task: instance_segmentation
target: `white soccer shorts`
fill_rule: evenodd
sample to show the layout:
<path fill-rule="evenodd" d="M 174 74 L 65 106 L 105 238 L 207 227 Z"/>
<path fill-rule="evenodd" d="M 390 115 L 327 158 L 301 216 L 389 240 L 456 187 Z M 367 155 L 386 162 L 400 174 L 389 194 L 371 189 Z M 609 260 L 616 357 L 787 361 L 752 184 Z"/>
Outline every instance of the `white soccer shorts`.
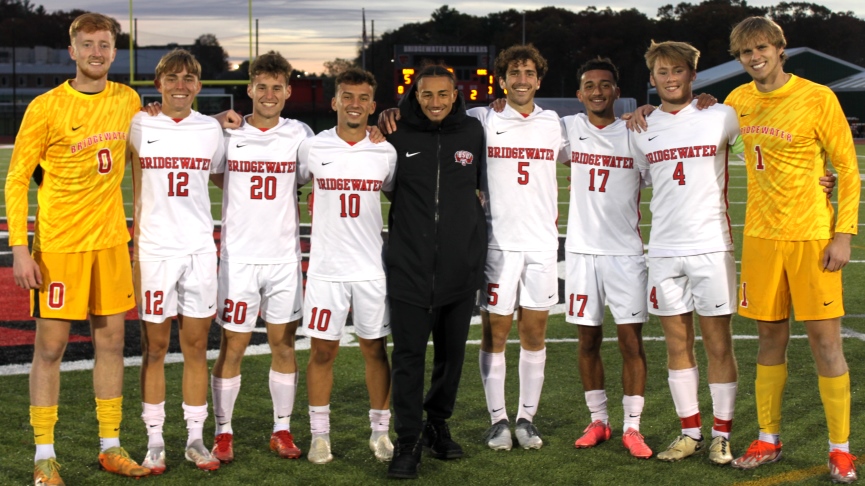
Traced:
<path fill-rule="evenodd" d="M 595 255 L 566 252 L 566 273 L 565 288 L 566 322 L 588 326 L 599 326 L 603 325 L 605 304 L 609 306 L 612 315 L 616 324 L 644 323 L 648 320 L 646 295 L 647 287 L 647 268 L 644 255 Z"/>
<path fill-rule="evenodd" d="M 186 317 L 203 318 L 213 316 L 216 311 L 217 285 L 217 252 L 213 252 L 155 261 L 134 261 L 134 281 L 140 319 L 153 323 L 160 323 L 179 314 Z"/>
<path fill-rule="evenodd" d="M 488 249 L 485 267 L 485 280 L 481 290 L 479 305 L 482 310 L 499 315 L 513 315 L 517 301 L 522 308 L 544 311 L 559 302 L 558 291 L 557 251 L 539 251 L 525 252 Z"/>
<path fill-rule="evenodd" d="M 216 320 L 223 328 L 235 332 L 251 332 L 255 327 L 259 310 L 264 321 L 271 324 L 284 324 L 298 320 L 302 317 L 302 271 L 300 262 L 267 264 L 255 264 L 233 263 L 221 259 L 219 266 L 218 310 Z"/>
<path fill-rule="evenodd" d="M 327 281 L 307 278 L 306 293 L 303 308 L 303 324 L 298 330 L 298 334 L 325 340 L 338 341 L 343 337 L 347 317 L 350 310 L 356 336 L 366 339 L 377 339 L 391 334 L 389 306 L 387 302 L 386 279 L 380 279 L 367 281 L 341 282 Z"/>
<path fill-rule="evenodd" d="M 649 312 L 654 315 L 665 316 L 679 315 L 696 310 L 699 316 L 716 316 L 732 314 L 737 310 L 736 283 L 736 270 L 733 252 L 715 252 L 700 255 L 673 257 L 648 257 L 649 278 L 648 305 Z"/>

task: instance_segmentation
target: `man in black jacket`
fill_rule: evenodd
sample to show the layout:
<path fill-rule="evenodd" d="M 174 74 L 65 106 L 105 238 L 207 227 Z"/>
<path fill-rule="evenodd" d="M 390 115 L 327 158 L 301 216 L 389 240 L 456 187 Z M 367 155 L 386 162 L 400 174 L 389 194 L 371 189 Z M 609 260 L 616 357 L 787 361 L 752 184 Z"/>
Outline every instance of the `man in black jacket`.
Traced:
<path fill-rule="evenodd" d="M 392 355 L 393 370 L 392 389 L 397 445 L 387 476 L 397 478 L 416 478 L 420 459 L 420 435 L 431 456 L 440 459 L 462 458 L 463 451 L 451 438 L 446 421 L 452 414 L 462 370 L 467 336 L 476 293 L 482 282 L 487 245 L 485 218 L 477 194 L 481 160 L 484 154 L 484 129 L 478 120 L 467 116 L 463 99 L 456 89 L 454 76 L 443 65 L 431 65 L 421 69 L 412 87 L 400 102 L 397 129 L 386 137 L 398 152 L 397 177 L 389 219 L 388 251 L 386 256 L 394 349 Z M 431 333 L 434 346 L 434 367 L 429 391 L 423 396 L 426 345 Z M 426 424 L 422 421 L 424 409 L 427 414 Z"/>

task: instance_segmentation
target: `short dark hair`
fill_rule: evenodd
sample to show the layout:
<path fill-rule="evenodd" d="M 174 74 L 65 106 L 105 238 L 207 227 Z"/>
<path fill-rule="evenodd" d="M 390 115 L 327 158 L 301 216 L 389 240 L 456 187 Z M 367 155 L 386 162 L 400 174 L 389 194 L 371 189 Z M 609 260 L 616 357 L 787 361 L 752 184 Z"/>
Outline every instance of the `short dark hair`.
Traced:
<path fill-rule="evenodd" d="M 360 68 L 354 67 L 350 67 L 336 76 L 335 83 L 337 87 L 343 83 L 351 85 L 367 84 L 371 86 L 374 94 L 377 84 L 377 83 L 373 74 Z"/>
<path fill-rule="evenodd" d="M 579 67 L 577 74 L 578 86 L 581 82 L 582 77 L 587 71 L 598 70 L 605 70 L 612 73 L 615 84 L 617 85 L 619 81 L 619 73 L 617 68 L 608 57 L 598 57 L 588 61 Z"/>
<path fill-rule="evenodd" d="M 268 74 L 276 78 L 281 74 L 285 77 L 286 84 L 288 84 L 291 75 L 292 67 L 288 60 L 279 53 L 272 50 L 258 57 L 250 64 L 249 71 L 250 83 L 257 75 L 264 74 Z"/>
<path fill-rule="evenodd" d="M 510 47 L 499 53 L 495 61 L 495 76 L 501 79 L 505 78 L 509 67 L 513 63 L 522 64 L 531 59 L 535 65 L 539 80 L 544 77 L 548 68 L 548 64 L 546 60 L 532 44 L 527 45 L 515 45 Z"/>
<path fill-rule="evenodd" d="M 448 77 L 452 82 L 455 89 L 456 87 L 456 78 L 450 67 L 443 63 L 438 63 L 427 61 L 422 63 L 416 76 L 414 82 L 416 86 L 424 77 L 434 77 L 441 76 Z"/>

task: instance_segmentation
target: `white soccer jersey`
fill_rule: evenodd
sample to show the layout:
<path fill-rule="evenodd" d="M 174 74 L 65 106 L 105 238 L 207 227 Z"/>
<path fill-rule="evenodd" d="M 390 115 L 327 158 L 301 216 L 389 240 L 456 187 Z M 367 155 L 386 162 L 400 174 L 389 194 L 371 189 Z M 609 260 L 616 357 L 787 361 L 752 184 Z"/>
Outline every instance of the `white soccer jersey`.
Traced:
<path fill-rule="evenodd" d="M 299 235 L 299 225 L 296 188 L 296 164 L 298 147 L 303 140 L 314 135 L 311 129 L 304 123 L 294 120 L 281 118 L 276 126 L 264 131 L 245 122 L 240 128 L 226 130 L 225 173 L 223 196 L 221 243 L 221 258 L 230 262 L 253 264 L 289 263 L 299 261 L 301 257 L 298 239 Z"/>
<path fill-rule="evenodd" d="M 298 155 L 298 180 L 301 185 L 312 179 L 315 193 L 310 258 L 307 276 L 330 281 L 364 281 L 385 278 L 385 272 L 382 254 L 383 241 L 381 236 L 382 226 L 380 191 L 393 191 L 397 155 L 393 146 L 386 142 L 373 144 L 368 137 L 352 146 L 339 137 L 334 127 L 302 142 Z"/>
<path fill-rule="evenodd" d="M 631 146 L 637 165 L 642 169 L 649 169 L 654 190 L 650 205 L 652 220 L 648 256 L 683 256 L 733 250 L 733 244 L 727 210 L 727 157 L 730 145 L 734 144 L 739 133 L 738 117 L 731 107 L 719 104 L 703 110 L 696 110 L 696 100 L 675 114 L 657 110 L 650 116 L 648 130 L 631 135 Z"/>
<path fill-rule="evenodd" d="M 130 141 L 137 155 L 132 162 L 134 189 L 134 259 L 138 261 L 152 261 L 216 251 L 213 236 L 213 223 L 208 186 L 210 173 L 221 173 L 224 148 L 223 130 L 215 119 L 193 111 L 187 118 L 176 121 L 163 114 L 155 116 L 139 113 L 133 118 L 130 129 Z"/>
<path fill-rule="evenodd" d="M 565 247 L 568 252 L 598 255 L 643 255 L 643 244 L 639 228 L 640 215 L 639 204 L 642 175 L 635 163 L 629 145 L 630 132 L 624 121 L 618 120 L 603 128 L 595 127 L 584 113 L 563 118 L 562 123 L 566 134 L 564 150 L 570 162 L 571 172 L 568 226 Z"/>
<path fill-rule="evenodd" d="M 558 210 L 558 187 L 556 177 L 556 163 L 563 142 L 560 121 L 556 113 L 550 110 L 544 110 L 536 105 L 532 113 L 525 117 L 508 105 L 500 114 L 489 108 L 475 108 L 468 110 L 468 114 L 479 119 L 484 124 L 486 140 L 485 169 L 482 173 L 481 188 L 485 202 L 484 207 L 486 214 L 489 248 L 513 251 L 558 251 L 558 230 L 557 226 Z"/>

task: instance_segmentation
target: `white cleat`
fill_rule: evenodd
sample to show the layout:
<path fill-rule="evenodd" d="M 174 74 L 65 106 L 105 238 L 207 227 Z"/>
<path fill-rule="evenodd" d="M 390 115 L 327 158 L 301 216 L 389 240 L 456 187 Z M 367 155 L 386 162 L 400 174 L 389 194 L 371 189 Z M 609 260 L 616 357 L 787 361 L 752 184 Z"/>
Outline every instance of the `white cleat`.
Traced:
<path fill-rule="evenodd" d="M 374 454 L 376 459 L 381 462 L 388 462 L 392 460 L 394 452 L 394 447 L 387 433 L 388 432 L 373 432 L 370 437 L 369 442 L 369 447 Z"/>
<path fill-rule="evenodd" d="M 310 462 L 316 464 L 323 464 L 331 462 L 333 459 L 330 442 L 329 435 L 315 435 L 312 439 L 309 451 L 307 457 Z"/>
<path fill-rule="evenodd" d="M 543 441 L 537 429 L 533 423 L 521 417 L 517 422 L 515 429 L 515 435 L 520 446 L 524 449 L 540 449 L 543 445 Z"/>
<path fill-rule="evenodd" d="M 501 419 L 490 427 L 487 431 L 485 436 L 485 440 L 488 447 L 493 450 L 511 450 L 513 445 L 513 439 L 509 427 L 509 421 L 506 419 Z"/>

